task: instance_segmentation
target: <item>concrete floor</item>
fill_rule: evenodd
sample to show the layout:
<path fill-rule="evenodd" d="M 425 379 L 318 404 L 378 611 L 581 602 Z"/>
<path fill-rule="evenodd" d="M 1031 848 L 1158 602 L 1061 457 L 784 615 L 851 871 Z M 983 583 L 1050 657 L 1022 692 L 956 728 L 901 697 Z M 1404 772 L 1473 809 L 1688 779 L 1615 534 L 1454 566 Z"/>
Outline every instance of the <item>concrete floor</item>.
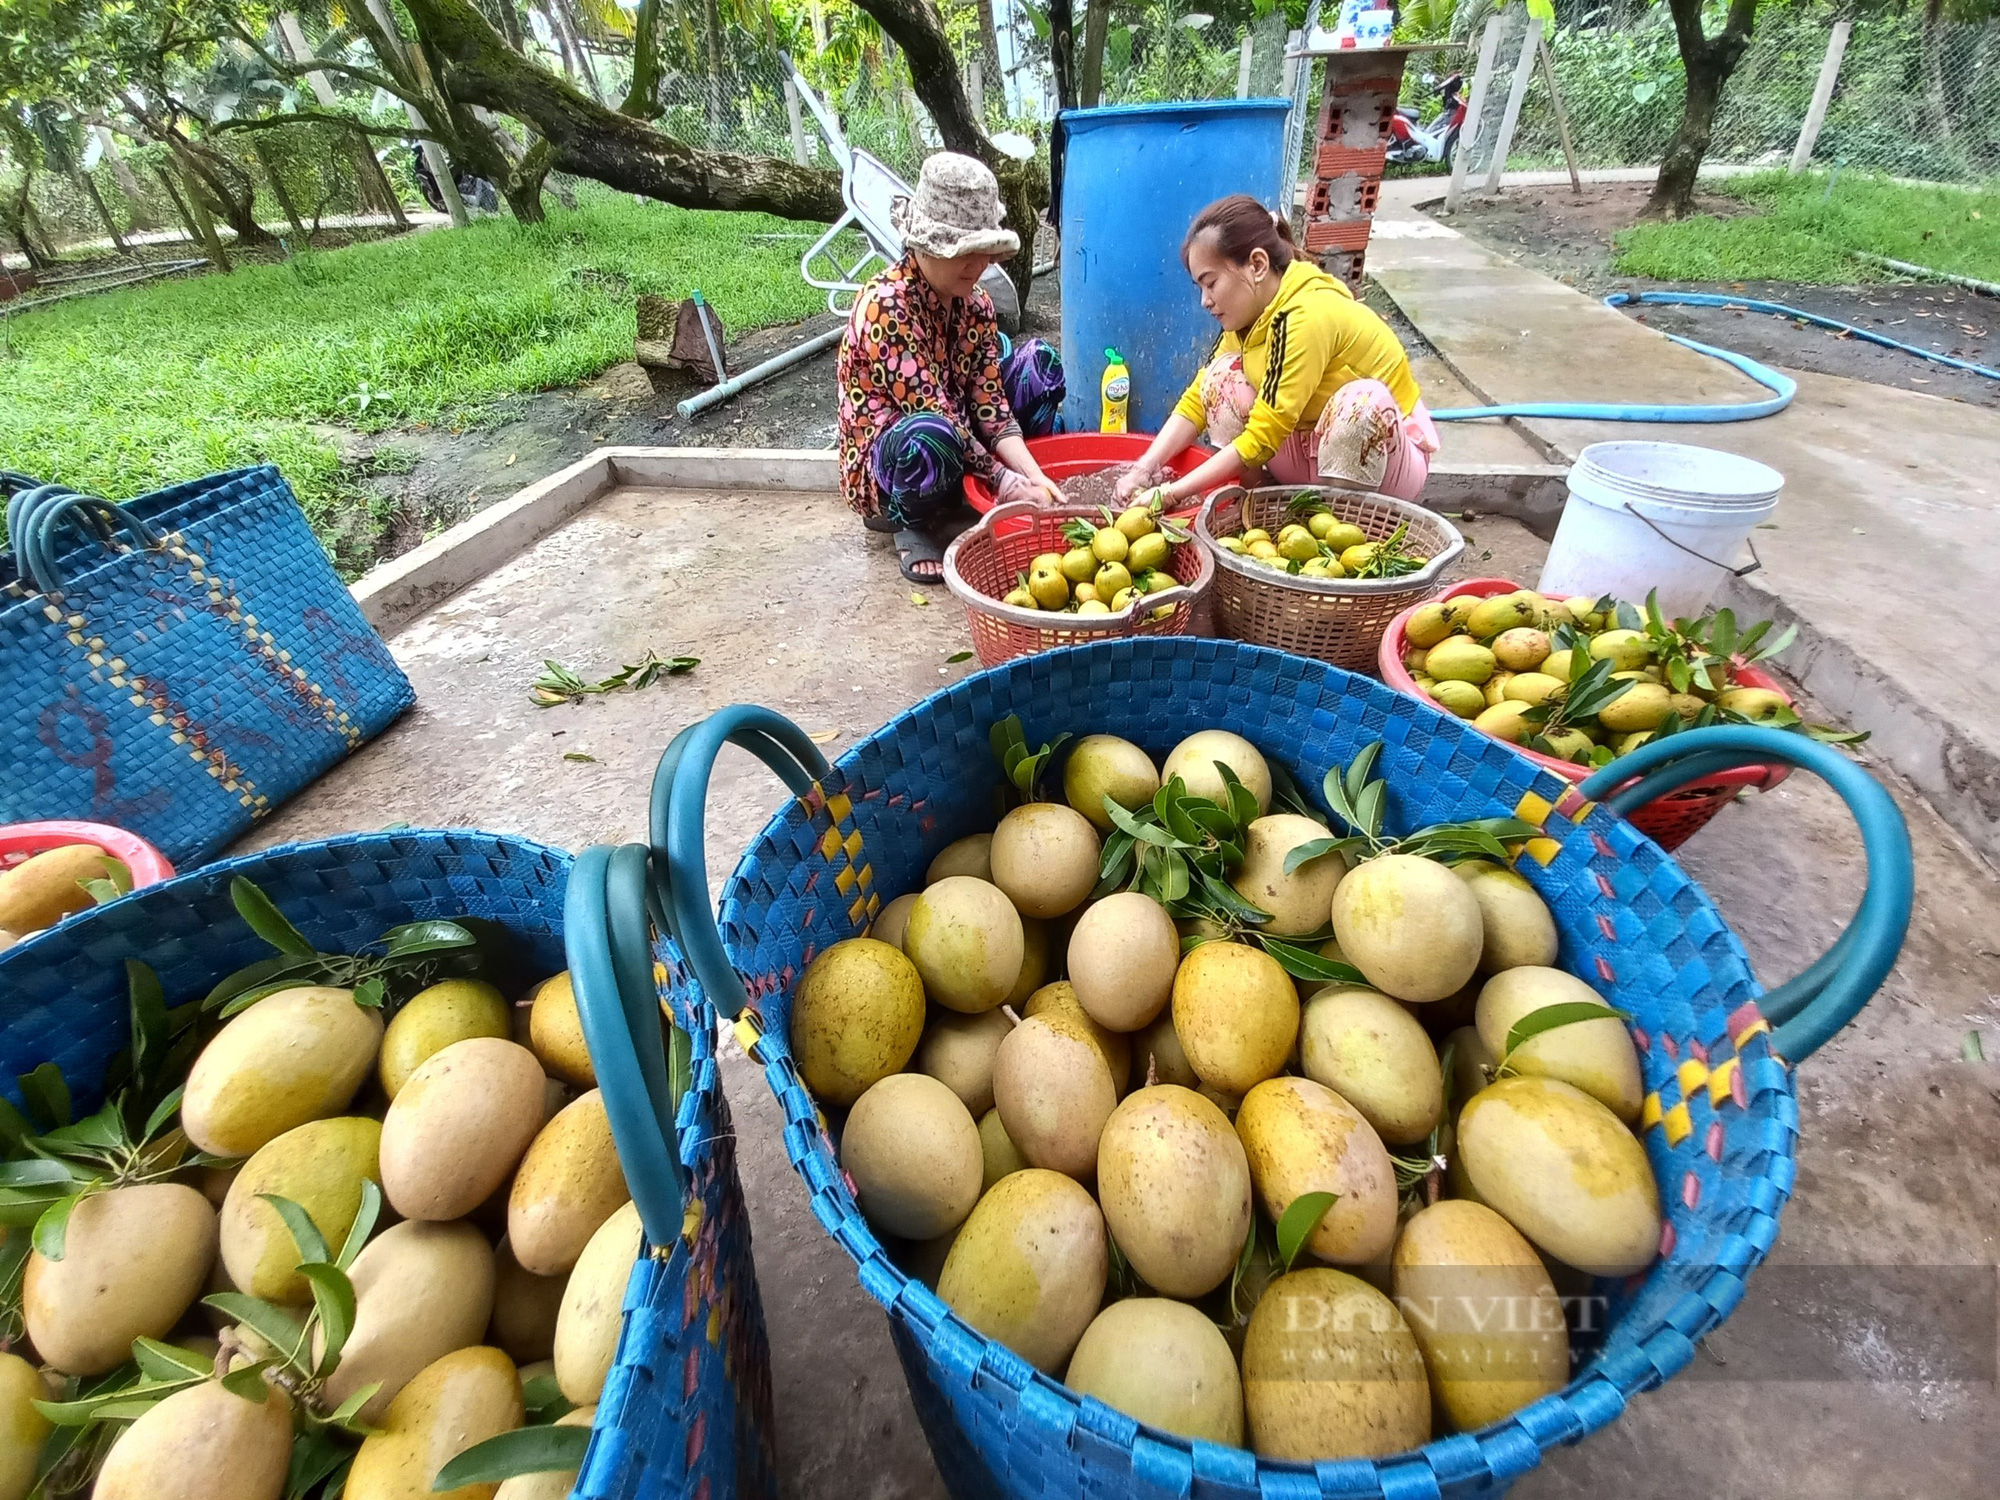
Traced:
<path fill-rule="evenodd" d="M 1920 801 L 1897 787 L 1916 837 L 1919 905 L 1903 962 L 1865 1016 L 1801 1070 L 1800 1180 L 1774 1260 L 1819 1271 L 1762 1274 L 1695 1370 L 1645 1398 L 1607 1432 L 1555 1456 L 1515 1490 L 1524 1499 L 1615 1495 L 1633 1500 L 1912 1495 L 1957 1500 L 1989 1495 L 2000 1449 L 1991 1271 L 2000 1227 L 2000 1070 L 1959 1059 L 1969 1029 L 2000 1058 L 2000 984 L 1995 983 L 2000 883 Z M 679 726 L 732 701 L 766 702 L 827 739 L 830 755 L 973 665 L 945 661 L 967 643 L 962 611 L 938 590 L 918 607 L 882 539 L 865 540 L 835 498 L 620 490 L 391 641 L 420 695 L 407 720 L 277 814 L 253 843 L 309 838 L 401 821 L 514 830 L 573 848 L 639 834 L 655 757 Z M 757 1071 L 726 1036 L 721 1046 L 773 1346 L 783 1493 L 791 1500 L 898 1500 L 944 1494 L 916 1424 L 881 1314 L 812 1217 L 779 1143 L 780 1116 Z M 1816 784 L 1800 777 L 1728 811 L 1683 850 L 1769 981 L 1786 977 L 1835 936 L 1857 896 L 1860 866 L 1843 806 Z M 597 678 L 650 648 L 702 657 L 699 669 L 642 691 L 544 711 L 526 693 L 545 656 Z M 781 798 L 762 766 L 732 751 L 718 771 L 708 820 L 715 887 Z M 1543 544 L 1510 520 L 1470 520 L 1466 571 L 1526 573 L 1539 566 Z M 1926 1267 L 1974 1267 L 1971 1286 Z M 1775 1376 L 1773 1348 L 1801 1351 Z M 1823 1278 L 1839 1273 L 1854 1285 L 1830 1292 Z M 1957 1379 L 1969 1357 L 1985 1379 Z"/>
<path fill-rule="evenodd" d="M 1554 462 L 1568 462 L 1592 441 L 1641 439 L 1692 443 L 1760 459 L 1787 476 L 1775 529 L 1756 533 L 1764 570 L 1727 585 L 1728 603 L 1801 626 L 1785 664 L 1846 719 L 1874 729 L 1878 753 L 1898 766 L 1988 859 L 2000 859 L 2000 697 L 1967 688 L 1964 658 L 1941 643 L 1934 612 L 1910 607 L 1913 600 L 1983 601 L 2000 591 L 2000 412 L 1913 392 L 1826 375 L 1798 373 L 1799 398 L 1775 417 L 1724 426 L 1533 420 L 1508 424 Z M 1743 402 L 1765 392 L 1726 365 L 1673 344 L 1665 336 L 1452 230 L 1416 206 L 1439 195 L 1435 182 L 1405 181 L 1384 184 L 1368 266 L 1371 276 L 1433 345 L 1442 363 L 1486 404 L 1528 401 Z"/>

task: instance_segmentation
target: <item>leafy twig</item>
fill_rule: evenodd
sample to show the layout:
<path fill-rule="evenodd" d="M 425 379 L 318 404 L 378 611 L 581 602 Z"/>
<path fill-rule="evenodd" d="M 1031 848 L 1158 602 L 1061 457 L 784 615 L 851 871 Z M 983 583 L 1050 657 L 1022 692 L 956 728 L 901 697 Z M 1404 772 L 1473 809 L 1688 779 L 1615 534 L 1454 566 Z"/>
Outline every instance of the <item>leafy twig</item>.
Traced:
<path fill-rule="evenodd" d="M 550 707 L 581 700 L 586 696 L 607 694 L 623 689 L 639 690 L 651 685 L 663 676 L 684 674 L 699 665 L 699 658 L 683 656 L 662 657 L 650 648 L 640 661 L 623 665 L 619 671 L 595 683 L 588 683 L 569 667 L 551 659 L 544 659 L 544 670 L 531 687 L 531 699 L 539 707 Z"/>

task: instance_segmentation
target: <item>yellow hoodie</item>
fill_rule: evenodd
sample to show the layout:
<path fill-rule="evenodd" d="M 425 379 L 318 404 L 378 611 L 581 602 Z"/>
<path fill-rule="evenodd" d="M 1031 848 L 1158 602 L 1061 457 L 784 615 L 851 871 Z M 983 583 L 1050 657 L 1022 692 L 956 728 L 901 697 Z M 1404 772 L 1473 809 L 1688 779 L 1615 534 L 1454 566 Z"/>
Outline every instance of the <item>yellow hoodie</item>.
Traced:
<path fill-rule="evenodd" d="M 1240 352 L 1245 376 L 1258 394 L 1244 431 L 1233 445 L 1248 467 L 1263 467 L 1297 428 L 1310 429 L 1336 392 L 1351 381 L 1370 378 L 1386 384 L 1406 416 L 1414 409 L 1420 394 L 1406 355 L 1394 333 L 1376 313 L 1354 299 L 1346 284 L 1302 258 L 1295 258 L 1283 274 L 1278 294 L 1246 333 L 1224 332 L 1211 357 Z M 1207 425 L 1199 372 L 1175 409 L 1201 428 Z"/>

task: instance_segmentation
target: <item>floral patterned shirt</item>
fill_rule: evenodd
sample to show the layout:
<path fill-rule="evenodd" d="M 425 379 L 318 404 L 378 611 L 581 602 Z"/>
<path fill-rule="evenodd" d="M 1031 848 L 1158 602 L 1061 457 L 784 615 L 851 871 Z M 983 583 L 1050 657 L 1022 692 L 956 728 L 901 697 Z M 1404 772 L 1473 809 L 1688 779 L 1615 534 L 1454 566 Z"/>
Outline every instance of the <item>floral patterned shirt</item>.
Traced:
<path fill-rule="evenodd" d="M 875 440 L 903 415 L 930 411 L 948 418 L 964 446 L 966 472 L 993 483 L 996 467 L 991 448 L 1005 437 L 1022 433 L 1002 386 L 1000 335 L 993 303 L 983 287 L 965 299 L 945 299 L 924 278 L 913 257 L 907 255 L 859 293 L 838 356 L 841 489 L 847 504 L 864 517 L 882 513 L 886 503 L 870 473 L 869 458 Z"/>

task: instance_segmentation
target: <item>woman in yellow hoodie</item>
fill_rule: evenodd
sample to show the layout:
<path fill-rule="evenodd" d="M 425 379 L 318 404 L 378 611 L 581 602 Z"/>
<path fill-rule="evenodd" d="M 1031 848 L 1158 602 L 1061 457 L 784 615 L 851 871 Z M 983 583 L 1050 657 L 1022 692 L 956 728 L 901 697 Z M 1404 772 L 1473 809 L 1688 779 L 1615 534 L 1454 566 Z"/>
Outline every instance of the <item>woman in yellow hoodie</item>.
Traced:
<path fill-rule="evenodd" d="M 1296 253 L 1288 222 L 1246 194 L 1213 202 L 1197 216 L 1184 241 L 1183 259 L 1207 311 L 1222 324 L 1223 333 L 1207 366 L 1197 375 L 1145 455 L 1116 485 L 1120 499 L 1158 488 L 1169 505 L 1183 504 L 1226 482 L 1339 483 L 1415 500 L 1421 492 L 1439 442 L 1396 334 L 1339 281 Z M 1163 461 L 1192 443 L 1204 429 L 1219 452 L 1183 478 L 1164 484 Z"/>

